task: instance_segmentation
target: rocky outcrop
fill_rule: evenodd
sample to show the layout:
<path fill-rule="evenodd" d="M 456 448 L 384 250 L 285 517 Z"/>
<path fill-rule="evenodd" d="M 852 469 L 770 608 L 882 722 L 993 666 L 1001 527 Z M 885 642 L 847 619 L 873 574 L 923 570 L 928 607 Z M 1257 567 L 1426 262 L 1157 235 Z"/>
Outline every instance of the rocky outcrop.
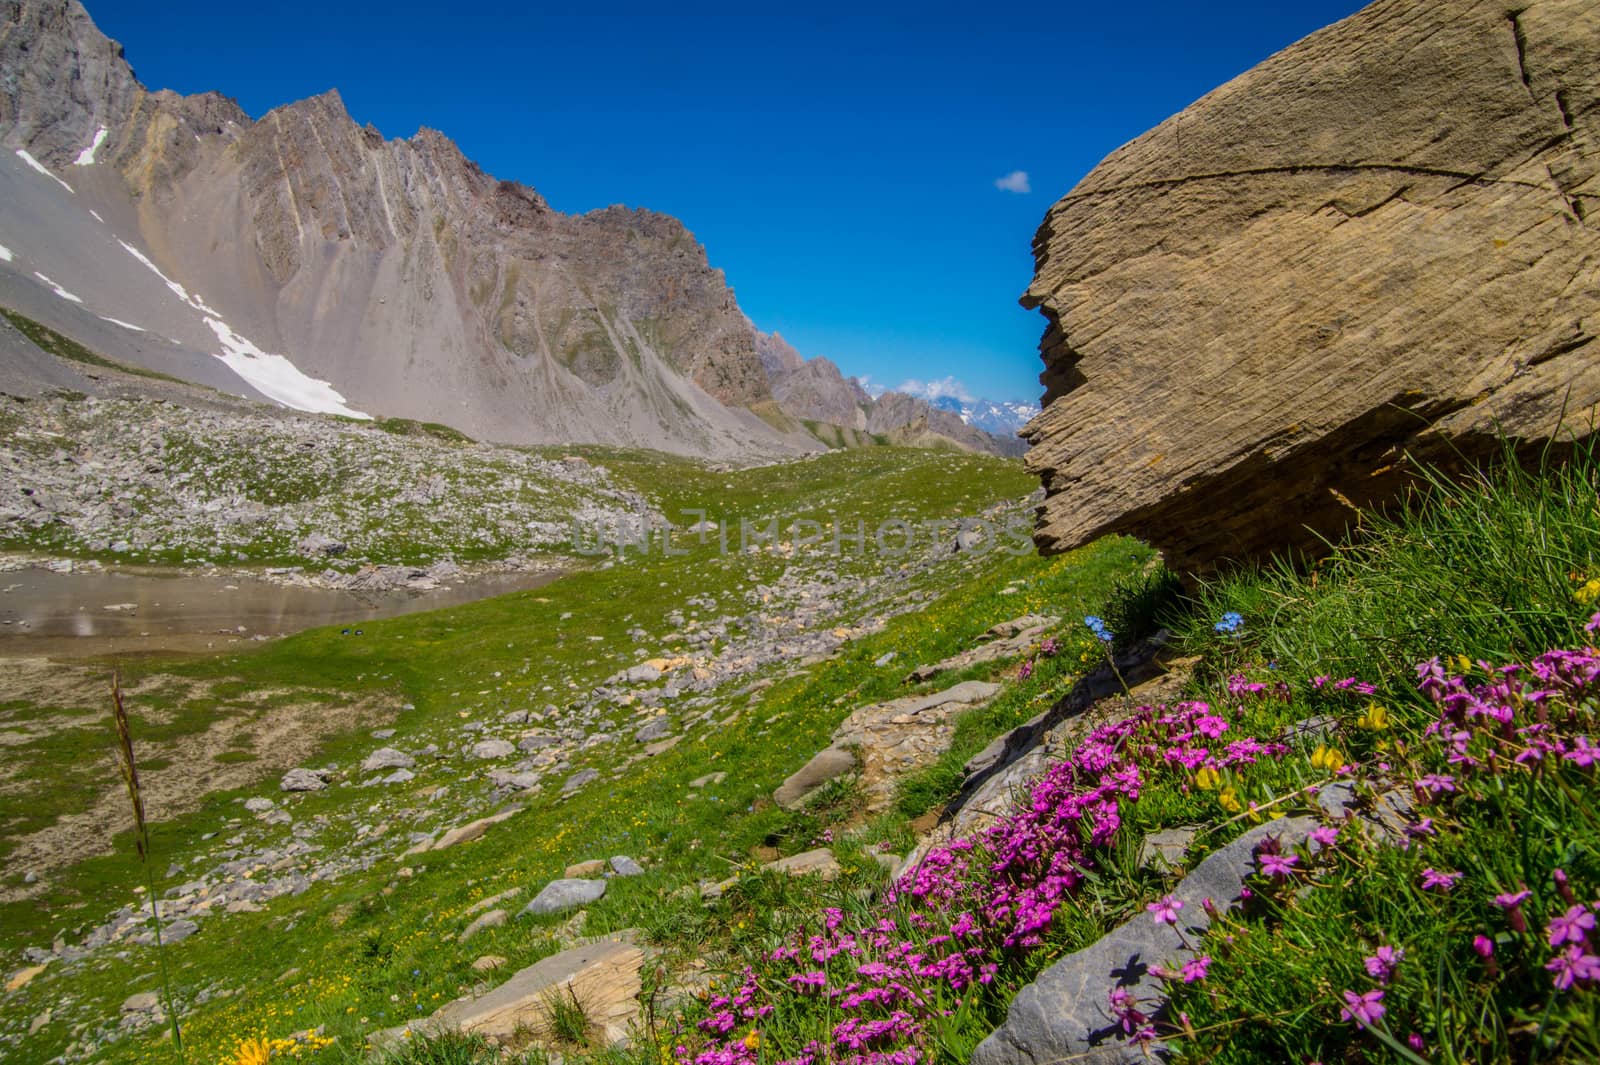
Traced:
<path fill-rule="evenodd" d="M 1534 0 L 1513 7 L 1469 0 L 1381 0 L 1279 53 L 1112 154 L 1050 210 L 1034 241 L 1037 276 L 1022 300 L 1049 320 L 1041 345 L 1047 406 L 1027 427 L 1029 465 L 1049 489 L 1035 535 L 1043 551 L 1062 552 L 1111 531 L 1134 534 L 1163 547 L 1171 564 L 1191 571 L 1288 547 L 1316 549 L 1313 532 L 1338 534 L 1361 507 L 1392 499 L 1407 485 L 1405 453 L 1448 464 L 1494 453 L 1499 432 L 1532 446 L 1561 432 L 1588 433 L 1600 397 L 1600 51 L 1600 8 L 1588 0 Z"/>

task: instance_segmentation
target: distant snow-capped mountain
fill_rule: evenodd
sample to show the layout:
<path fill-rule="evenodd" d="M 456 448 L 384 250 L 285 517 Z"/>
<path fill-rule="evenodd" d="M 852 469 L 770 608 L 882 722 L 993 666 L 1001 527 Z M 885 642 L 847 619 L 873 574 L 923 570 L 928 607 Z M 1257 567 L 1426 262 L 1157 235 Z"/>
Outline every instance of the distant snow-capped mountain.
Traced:
<path fill-rule="evenodd" d="M 981 398 L 965 401 L 953 396 L 941 396 L 931 401 L 932 406 L 957 414 L 965 423 L 993 434 L 1005 436 L 1012 435 L 1040 411 L 1038 405 L 1009 401 L 995 401 Z"/>

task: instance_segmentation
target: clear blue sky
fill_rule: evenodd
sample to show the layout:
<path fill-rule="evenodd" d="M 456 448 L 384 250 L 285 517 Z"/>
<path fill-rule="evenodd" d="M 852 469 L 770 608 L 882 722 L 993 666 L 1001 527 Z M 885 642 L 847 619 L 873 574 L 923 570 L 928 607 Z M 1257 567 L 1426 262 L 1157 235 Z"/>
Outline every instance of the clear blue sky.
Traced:
<path fill-rule="evenodd" d="M 685 220 L 729 278 L 746 313 L 765 330 L 778 329 L 806 355 L 827 354 L 845 369 L 884 384 L 954 377 L 976 394 L 998 399 L 1037 399 L 1039 317 L 1016 304 L 1032 273 L 1031 238 L 1046 209 L 1110 151 L 1300 36 L 1358 10 L 1355 0 L 1211 4 L 1160 1 L 1128 4 L 788 7 L 762 14 L 667 3 L 574 5 L 557 14 L 529 5 L 434 2 L 218 4 L 213 0 L 85 0 L 102 31 L 122 42 L 139 77 L 152 88 L 223 91 L 255 117 L 278 105 L 337 86 L 354 118 L 400 138 L 428 125 L 446 133 L 490 173 L 534 186 L 560 211 L 579 212 L 618 203 L 665 211 Z M 1031 192 L 998 190 L 996 179 L 1025 170 Z"/>

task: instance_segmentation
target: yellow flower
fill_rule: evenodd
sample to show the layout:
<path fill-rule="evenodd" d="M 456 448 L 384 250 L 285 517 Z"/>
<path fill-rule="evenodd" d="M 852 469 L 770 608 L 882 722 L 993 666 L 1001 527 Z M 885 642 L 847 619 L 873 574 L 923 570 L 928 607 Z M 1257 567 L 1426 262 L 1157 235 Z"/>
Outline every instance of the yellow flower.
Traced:
<path fill-rule="evenodd" d="M 1455 663 L 1457 672 L 1464 675 L 1470 672 L 1473 666 L 1471 659 L 1467 656 L 1463 654 L 1455 657 Z"/>
<path fill-rule="evenodd" d="M 1600 597 L 1600 577 L 1589 580 L 1573 592 L 1573 599 L 1580 604 L 1590 604 Z"/>
<path fill-rule="evenodd" d="M 1314 751 L 1310 759 L 1312 767 L 1327 771 L 1336 770 L 1345 763 L 1344 755 L 1338 749 L 1323 745 L 1319 745 Z"/>
<path fill-rule="evenodd" d="M 1212 766 L 1204 766 L 1196 773 L 1195 784 L 1202 790 L 1214 790 L 1218 785 L 1221 776 Z"/>
<path fill-rule="evenodd" d="M 1357 724 L 1361 728 L 1374 731 L 1382 731 L 1388 728 L 1387 708 L 1375 702 L 1368 704 L 1362 716 L 1358 719 Z"/>
<path fill-rule="evenodd" d="M 753 1028 L 743 1041 L 744 1046 L 748 1049 L 752 1051 L 759 1049 L 761 1042 L 760 1034 Z"/>
<path fill-rule="evenodd" d="M 263 1037 L 255 1037 L 247 1040 L 242 1040 L 237 1044 L 233 1065 L 265 1065 L 269 1060 L 271 1053 L 270 1044 Z"/>
<path fill-rule="evenodd" d="M 1222 789 L 1218 797 L 1219 803 L 1225 811 L 1236 814 L 1242 811 L 1243 807 L 1238 798 L 1235 790 L 1231 785 Z"/>

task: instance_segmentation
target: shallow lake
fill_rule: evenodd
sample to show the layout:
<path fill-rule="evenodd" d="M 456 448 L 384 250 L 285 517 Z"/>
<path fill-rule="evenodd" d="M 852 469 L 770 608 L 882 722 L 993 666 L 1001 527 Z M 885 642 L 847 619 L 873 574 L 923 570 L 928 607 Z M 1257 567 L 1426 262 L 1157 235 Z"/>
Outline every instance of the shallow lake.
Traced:
<path fill-rule="evenodd" d="M 197 652 L 220 649 L 263 636 L 279 636 L 323 625 L 354 625 L 381 618 L 458 605 L 498 595 L 540 587 L 560 576 L 560 571 L 493 574 L 465 577 L 424 592 L 393 591 L 376 594 L 282 585 L 239 575 L 197 575 L 144 570 L 58 573 L 40 569 L 0 572 L 0 656 L 117 654 L 167 650 Z"/>

